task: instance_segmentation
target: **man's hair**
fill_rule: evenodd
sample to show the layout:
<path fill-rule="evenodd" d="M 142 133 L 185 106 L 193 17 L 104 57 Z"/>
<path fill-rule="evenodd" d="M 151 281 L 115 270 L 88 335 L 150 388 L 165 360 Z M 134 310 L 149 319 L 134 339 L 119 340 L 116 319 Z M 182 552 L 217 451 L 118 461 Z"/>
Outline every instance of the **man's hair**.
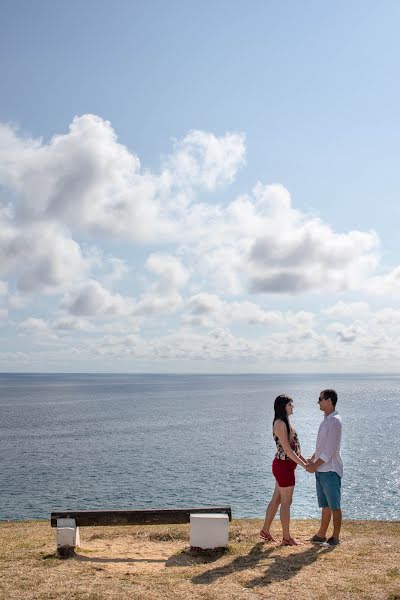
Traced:
<path fill-rule="evenodd" d="M 336 391 L 332 389 L 326 389 L 321 392 L 322 396 L 323 395 L 324 400 L 331 399 L 332 403 L 332 404 L 335 408 L 338 398 Z"/>

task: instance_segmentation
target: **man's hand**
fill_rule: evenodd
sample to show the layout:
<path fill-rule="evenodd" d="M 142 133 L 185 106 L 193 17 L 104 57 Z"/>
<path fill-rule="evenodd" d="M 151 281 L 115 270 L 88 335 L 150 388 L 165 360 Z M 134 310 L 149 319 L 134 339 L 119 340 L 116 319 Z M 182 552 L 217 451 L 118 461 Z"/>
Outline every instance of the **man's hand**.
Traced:
<path fill-rule="evenodd" d="M 311 473 L 315 473 L 318 469 L 320 466 L 324 464 L 324 461 L 320 458 L 314 462 L 313 458 L 310 462 L 307 463 L 306 470 Z"/>

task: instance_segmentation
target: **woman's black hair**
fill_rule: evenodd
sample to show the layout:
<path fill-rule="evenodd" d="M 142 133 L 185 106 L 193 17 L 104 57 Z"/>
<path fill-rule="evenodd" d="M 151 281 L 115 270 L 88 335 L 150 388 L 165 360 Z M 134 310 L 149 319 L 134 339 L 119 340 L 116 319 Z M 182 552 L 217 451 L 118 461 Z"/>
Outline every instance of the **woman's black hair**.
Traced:
<path fill-rule="evenodd" d="M 282 394 L 277 397 L 274 402 L 274 415 L 273 426 L 278 419 L 282 420 L 286 425 L 288 436 L 289 441 L 290 439 L 291 429 L 286 411 L 286 406 L 288 403 L 293 401 L 291 397 L 285 394 Z"/>

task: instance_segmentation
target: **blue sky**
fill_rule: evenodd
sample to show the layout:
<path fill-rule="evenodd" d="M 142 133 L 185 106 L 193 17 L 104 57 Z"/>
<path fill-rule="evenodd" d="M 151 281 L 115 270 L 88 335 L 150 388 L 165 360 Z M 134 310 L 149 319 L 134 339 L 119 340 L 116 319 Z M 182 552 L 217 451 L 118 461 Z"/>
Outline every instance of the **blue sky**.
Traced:
<path fill-rule="evenodd" d="M 396 371 L 400 350 L 397 340 L 400 327 L 398 206 L 399 184 L 399 2 L 393 2 L 124 2 L 0 1 L 0 9 L 0 209 L 0 369 L 4 371 Z"/>

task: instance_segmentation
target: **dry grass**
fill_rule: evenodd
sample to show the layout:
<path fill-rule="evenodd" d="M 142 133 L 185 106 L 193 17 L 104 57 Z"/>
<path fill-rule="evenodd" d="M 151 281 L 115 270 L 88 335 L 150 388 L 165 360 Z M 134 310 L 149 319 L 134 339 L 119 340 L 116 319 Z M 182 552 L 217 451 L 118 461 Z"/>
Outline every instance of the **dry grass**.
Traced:
<path fill-rule="evenodd" d="M 311 521 L 298 521 L 293 523 L 293 534 L 303 542 L 301 546 L 288 548 L 275 544 L 260 543 L 258 536 L 261 522 L 254 520 L 233 521 L 230 527 L 230 546 L 226 553 L 192 554 L 188 548 L 188 526 L 107 527 L 81 529 L 81 547 L 73 559 L 61 561 L 55 557 L 55 530 L 44 522 L 1 523 L 0 528 L 0 598 L 6 600 L 126 600 L 185 600 L 193 598 L 205 600 L 232 600 L 260 598 L 306 600 L 366 599 L 371 600 L 400 600 L 400 522 L 378 522 L 346 521 L 343 530 L 343 544 L 333 549 L 323 549 L 306 541 L 316 530 L 316 523 Z M 274 529 L 279 532 L 279 523 Z"/>

